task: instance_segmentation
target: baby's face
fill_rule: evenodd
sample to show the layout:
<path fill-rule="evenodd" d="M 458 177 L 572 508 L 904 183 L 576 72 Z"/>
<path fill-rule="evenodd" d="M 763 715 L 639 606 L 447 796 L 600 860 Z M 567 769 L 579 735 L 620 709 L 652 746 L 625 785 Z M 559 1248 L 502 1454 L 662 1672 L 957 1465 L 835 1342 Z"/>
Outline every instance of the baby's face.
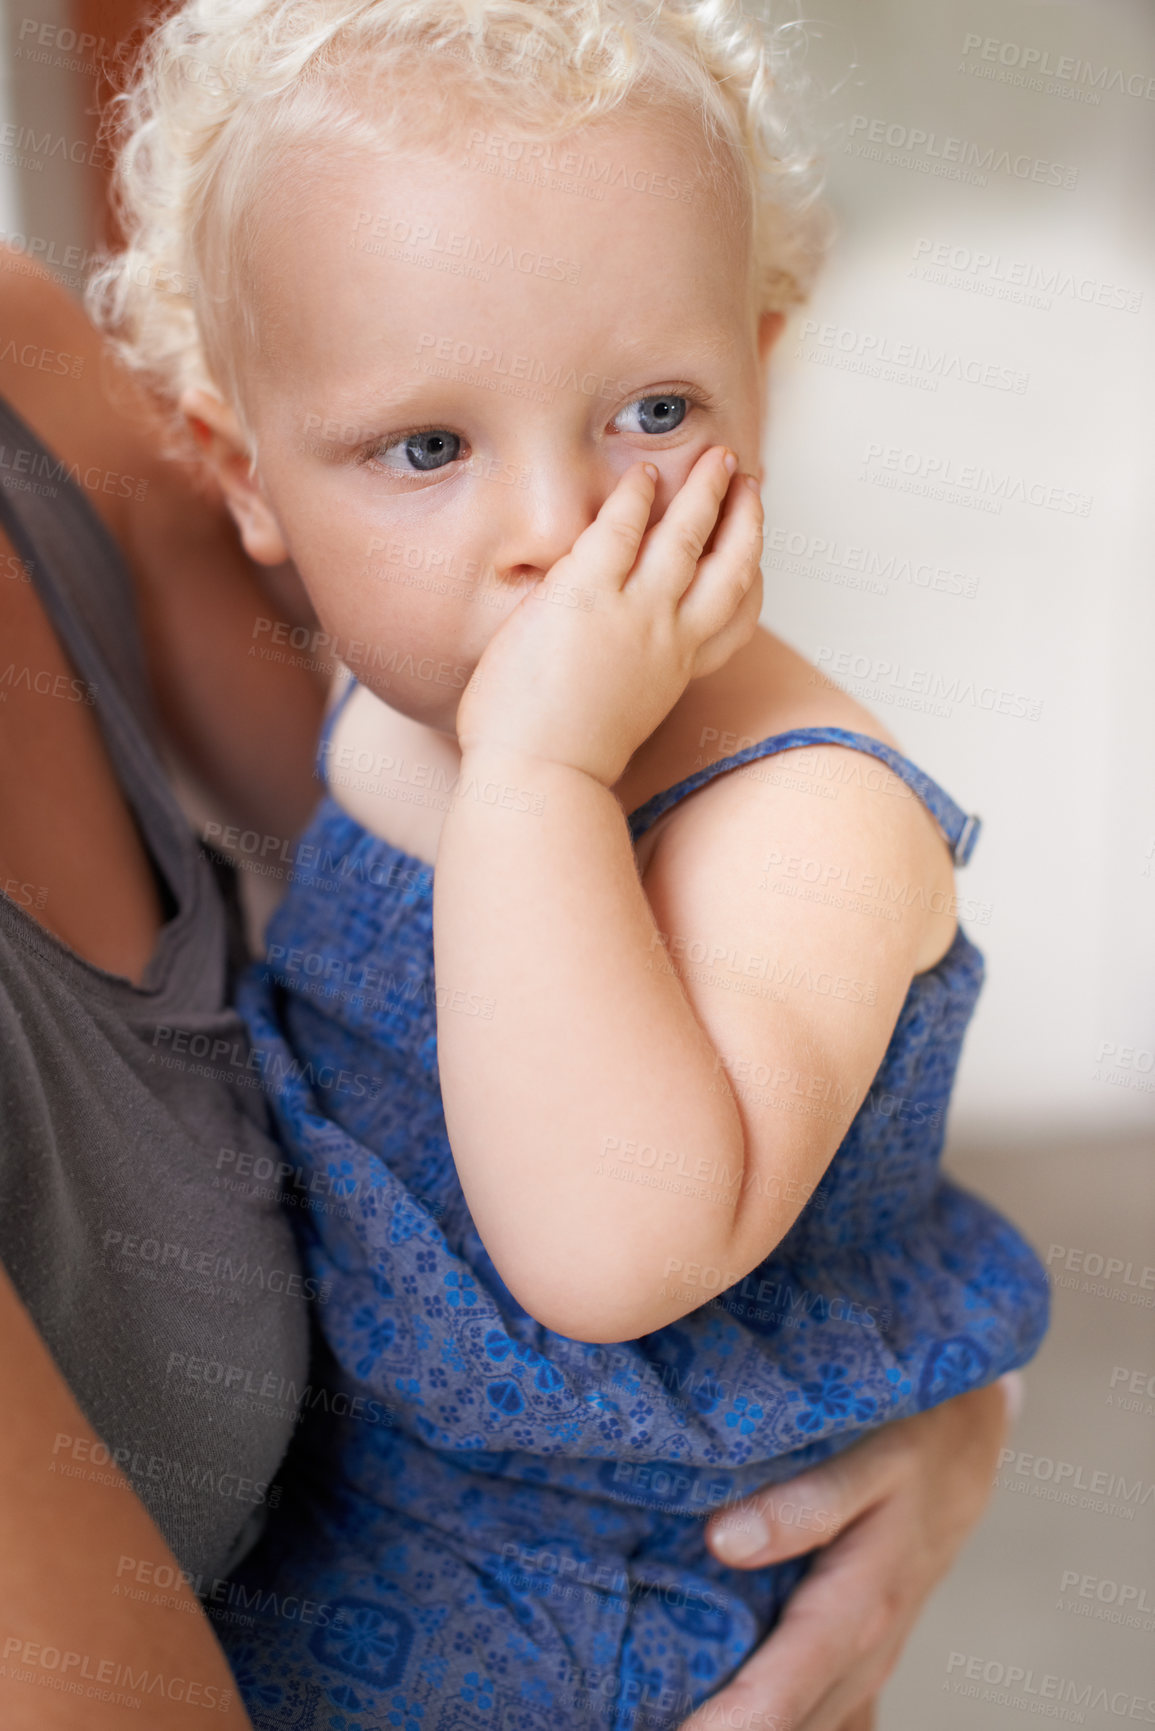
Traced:
<path fill-rule="evenodd" d="M 539 185 L 505 172 L 497 134 L 464 134 L 462 153 L 441 163 L 324 162 L 320 173 L 282 185 L 261 233 L 254 295 L 261 349 L 245 366 L 246 405 L 258 446 L 259 489 L 245 541 L 259 559 L 292 557 L 340 657 L 389 705 L 426 724 L 452 732 L 459 695 L 485 646 L 524 591 L 568 551 L 629 465 L 651 459 L 661 472 L 652 520 L 659 518 L 702 450 L 722 442 L 737 452 L 742 469 L 758 468 L 761 409 L 759 326 L 751 294 L 745 233 L 698 174 L 699 140 L 682 130 L 614 119 L 552 146 L 555 164 L 570 150 L 610 167 L 608 179 Z M 564 604 L 592 606 L 592 598 L 575 592 Z M 694 187 L 690 203 L 665 193 Z"/>

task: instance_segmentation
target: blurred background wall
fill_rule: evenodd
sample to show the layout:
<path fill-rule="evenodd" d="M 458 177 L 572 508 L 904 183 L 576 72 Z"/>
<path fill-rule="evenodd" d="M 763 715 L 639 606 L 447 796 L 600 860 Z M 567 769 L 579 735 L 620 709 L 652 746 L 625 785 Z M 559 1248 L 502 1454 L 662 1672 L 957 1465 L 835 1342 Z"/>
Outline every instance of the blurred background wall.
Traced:
<path fill-rule="evenodd" d="M 1155 5 L 1145 0 L 820 0 L 805 34 L 839 237 L 811 304 L 795 314 L 777 350 L 767 451 L 766 621 L 874 709 L 914 758 L 985 822 L 980 844 L 958 882 L 962 921 L 987 957 L 988 975 L 955 1096 L 946 1158 L 953 1173 L 1003 1206 L 1036 1243 L 1054 1277 L 1055 1325 L 1027 1375 L 1027 1397 L 987 1520 L 924 1617 L 884 1698 L 879 1731 L 1017 1726 L 1028 1713 L 1094 1726 L 1155 1721 L 1151 1634 L 1155 1629 L 1155 1147 L 1155 785 L 1155 589 L 1150 552 L 1155 524 Z M 105 231 L 103 161 L 93 142 L 100 74 L 146 9 L 132 0 L 0 0 L 0 232 L 80 288 L 86 256 Z"/>
<path fill-rule="evenodd" d="M 826 89 L 832 196 L 842 229 L 828 272 L 783 345 L 769 458 L 768 618 L 880 713 L 906 747 L 986 824 L 971 865 L 958 877 L 963 919 L 989 959 L 989 977 L 956 1097 L 955 1130 L 969 1137 L 1029 1138 L 1084 1128 L 1100 1136 L 1151 1124 L 1155 1089 L 1155 799 L 1149 765 L 1155 722 L 1151 379 L 1155 376 L 1155 10 L 1149 0 L 1099 0 L 1087 7 L 984 0 L 823 0 L 811 62 Z"/>

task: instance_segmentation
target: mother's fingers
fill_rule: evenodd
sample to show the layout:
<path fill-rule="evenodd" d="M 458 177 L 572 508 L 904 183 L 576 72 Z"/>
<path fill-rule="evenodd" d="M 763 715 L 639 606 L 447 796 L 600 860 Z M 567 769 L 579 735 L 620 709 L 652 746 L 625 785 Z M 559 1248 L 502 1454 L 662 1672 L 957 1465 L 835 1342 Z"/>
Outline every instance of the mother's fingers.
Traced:
<path fill-rule="evenodd" d="M 747 1568 L 764 1566 L 831 1543 L 844 1528 L 880 1500 L 893 1487 L 900 1472 L 901 1445 L 883 1429 L 829 1461 L 769 1490 L 758 1492 L 711 1517 L 705 1533 L 712 1553 L 728 1566 Z"/>
<path fill-rule="evenodd" d="M 875 1668 L 889 1659 L 906 1627 L 900 1594 L 904 1564 L 901 1525 L 883 1519 L 881 1511 L 863 1516 L 830 1550 L 818 1553 L 809 1571 L 788 1599 L 778 1624 L 725 1688 L 706 1701 L 680 1731 L 710 1731 L 710 1726 L 781 1727 L 783 1731 L 810 1731 L 812 1718 L 829 1704 L 835 1716 L 814 1721 L 816 1730 L 835 1731 L 839 1707 L 843 1715 L 857 1705 L 854 1684 L 866 1692 L 877 1685 Z"/>
<path fill-rule="evenodd" d="M 878 1691 L 897 1659 L 898 1651 L 896 1647 L 892 1663 L 886 1667 L 885 1675 L 859 1671 L 843 1682 L 811 1715 L 794 1727 L 791 1731 L 875 1731 Z"/>
<path fill-rule="evenodd" d="M 877 1651 L 850 1669 L 833 1687 L 806 1718 L 793 1727 L 791 1731 L 860 1731 L 873 1731 L 878 1693 L 897 1665 L 908 1631 L 904 1626 L 888 1647 Z"/>
<path fill-rule="evenodd" d="M 875 1731 L 876 1723 L 876 1700 L 872 1699 L 867 1701 L 847 1719 L 844 1720 L 838 1731 Z"/>
<path fill-rule="evenodd" d="M 898 1640 L 885 1663 L 875 1663 L 870 1667 L 859 1665 L 836 1685 L 808 1717 L 790 1731 L 873 1731 L 878 1709 L 878 1693 L 899 1660 L 901 1644 Z"/>

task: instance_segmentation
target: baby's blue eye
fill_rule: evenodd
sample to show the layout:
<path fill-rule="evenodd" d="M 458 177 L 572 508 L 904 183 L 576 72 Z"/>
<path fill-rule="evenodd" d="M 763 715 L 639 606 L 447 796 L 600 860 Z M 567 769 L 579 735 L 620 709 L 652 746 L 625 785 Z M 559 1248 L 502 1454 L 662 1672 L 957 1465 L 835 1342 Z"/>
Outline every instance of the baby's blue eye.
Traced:
<path fill-rule="evenodd" d="M 647 434 L 662 434 L 675 429 L 684 419 L 690 403 L 686 397 L 668 393 L 637 399 L 621 412 L 622 416 L 636 411 L 638 425 L 627 430 L 639 430 Z"/>
<path fill-rule="evenodd" d="M 405 439 L 378 452 L 377 459 L 383 466 L 396 468 L 404 472 L 435 470 L 455 460 L 461 448 L 461 441 L 458 436 L 443 429 L 436 429 L 408 435 Z M 408 461 L 391 464 L 386 460 L 397 453 Z"/>

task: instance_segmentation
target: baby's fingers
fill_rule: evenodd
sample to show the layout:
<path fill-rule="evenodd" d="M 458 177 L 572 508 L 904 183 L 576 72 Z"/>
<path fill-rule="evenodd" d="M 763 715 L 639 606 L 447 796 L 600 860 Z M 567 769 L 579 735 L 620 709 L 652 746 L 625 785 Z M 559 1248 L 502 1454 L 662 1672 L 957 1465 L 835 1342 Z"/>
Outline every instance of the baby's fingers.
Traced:
<path fill-rule="evenodd" d="M 760 570 L 754 581 L 727 622 L 720 631 L 699 640 L 693 655 L 692 677 L 698 678 L 715 671 L 748 643 L 757 628 L 763 603 L 763 584 Z"/>
<path fill-rule="evenodd" d="M 713 446 L 699 456 L 659 522 L 647 533 L 630 586 L 635 591 L 661 595 L 676 604 L 694 581 L 704 549 L 716 527 L 738 459 L 725 446 Z"/>
<path fill-rule="evenodd" d="M 704 640 L 721 631 L 732 619 L 759 578 L 763 543 L 763 509 L 754 477 L 737 476 L 725 499 L 711 550 L 700 561 L 694 578 L 679 604 L 679 620 Z"/>
<path fill-rule="evenodd" d="M 653 503 L 658 472 L 655 465 L 639 462 L 627 469 L 604 501 L 596 517 L 578 536 L 571 551 L 551 572 L 551 578 L 564 562 L 566 579 L 580 575 L 581 582 L 591 588 L 620 590 L 634 565 L 647 527 Z"/>

